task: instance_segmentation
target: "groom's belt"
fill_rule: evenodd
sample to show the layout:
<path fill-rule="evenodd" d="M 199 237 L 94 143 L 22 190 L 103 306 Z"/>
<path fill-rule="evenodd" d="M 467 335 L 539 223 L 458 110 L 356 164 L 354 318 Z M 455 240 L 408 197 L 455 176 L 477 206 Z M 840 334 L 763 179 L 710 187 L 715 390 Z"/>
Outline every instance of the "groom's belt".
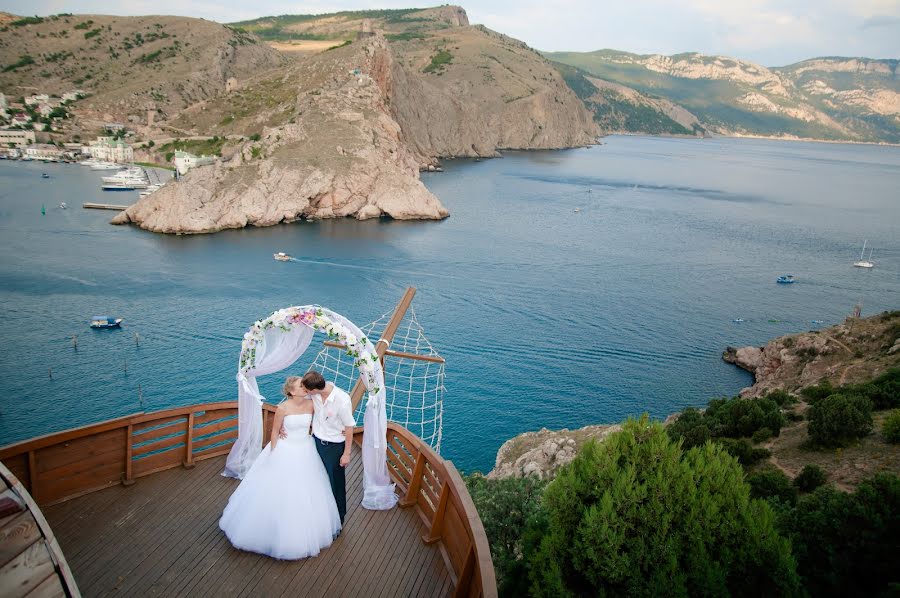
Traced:
<path fill-rule="evenodd" d="M 345 443 L 345 439 L 343 439 L 339 441 L 331 441 L 322 439 L 316 436 L 314 436 L 315 441 L 319 442 L 323 445 L 340 444 L 344 444 Z"/>

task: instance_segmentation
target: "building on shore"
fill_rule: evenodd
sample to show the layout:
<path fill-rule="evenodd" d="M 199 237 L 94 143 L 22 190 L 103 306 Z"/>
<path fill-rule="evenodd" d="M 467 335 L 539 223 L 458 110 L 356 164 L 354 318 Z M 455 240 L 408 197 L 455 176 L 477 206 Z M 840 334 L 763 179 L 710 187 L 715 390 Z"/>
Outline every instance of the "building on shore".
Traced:
<path fill-rule="evenodd" d="M 12 124 L 18 126 L 24 126 L 31 122 L 31 117 L 27 114 L 23 112 L 19 112 L 14 115 L 12 119 Z"/>
<path fill-rule="evenodd" d="M 64 158 L 65 150 L 54 145 L 50 144 L 31 144 L 25 148 L 25 157 L 28 158 L 42 160 L 56 160 Z"/>
<path fill-rule="evenodd" d="M 12 146 L 17 147 L 24 147 L 35 142 L 35 134 L 33 130 L 10 129 L 0 129 L 0 146 L 4 147 L 8 147 Z"/>
<path fill-rule="evenodd" d="M 178 175 L 183 175 L 193 168 L 214 163 L 216 159 L 214 156 L 205 156 L 207 155 L 197 156 L 180 150 L 175 152 L 174 161 L 175 168 Z"/>
<path fill-rule="evenodd" d="M 93 158 L 104 161 L 122 163 L 132 162 L 134 158 L 133 148 L 125 142 L 111 137 L 99 137 L 94 141 L 90 142 L 90 145 L 82 148 L 82 153 L 88 154 Z"/>

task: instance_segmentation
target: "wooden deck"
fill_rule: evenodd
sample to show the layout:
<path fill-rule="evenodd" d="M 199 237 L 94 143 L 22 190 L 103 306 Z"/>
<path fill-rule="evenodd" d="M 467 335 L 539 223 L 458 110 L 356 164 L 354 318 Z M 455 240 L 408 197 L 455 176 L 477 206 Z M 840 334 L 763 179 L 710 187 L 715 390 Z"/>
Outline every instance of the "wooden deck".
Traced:
<path fill-rule="evenodd" d="M 415 510 L 397 508 L 384 512 L 364 510 L 360 505 L 362 490 L 362 463 L 358 447 L 354 447 L 355 455 L 347 474 L 348 512 L 342 535 L 317 557 L 300 561 L 279 561 L 233 548 L 218 527 L 219 516 L 239 481 L 220 476 L 225 458 L 218 457 L 199 462 L 194 469 L 175 468 L 146 477 L 132 486 L 115 486 L 42 509 L 67 559 L 81 592 L 86 596 L 117 594 L 128 596 L 354 596 L 451 596 L 454 585 L 439 544 L 426 545 L 421 538 L 429 531 Z"/>

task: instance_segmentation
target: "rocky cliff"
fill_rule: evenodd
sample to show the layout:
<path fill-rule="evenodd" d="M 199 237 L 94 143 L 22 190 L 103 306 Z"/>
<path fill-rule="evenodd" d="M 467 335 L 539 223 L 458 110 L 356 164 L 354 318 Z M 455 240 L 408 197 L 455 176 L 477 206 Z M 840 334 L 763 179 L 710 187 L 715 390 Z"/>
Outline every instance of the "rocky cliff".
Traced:
<path fill-rule="evenodd" d="M 247 226 L 265 226 L 306 218 L 354 217 L 364 219 L 385 215 L 399 219 L 440 219 L 449 213 L 418 179 L 419 161 L 402 140 L 401 128 L 391 116 L 388 106 L 393 88 L 393 56 L 383 36 L 375 35 L 343 48 L 285 67 L 272 77 L 252 81 L 244 90 L 247 94 L 276 85 L 283 94 L 273 105 L 247 113 L 244 120 L 264 124 L 258 140 L 249 139 L 235 153 L 215 166 L 193 169 L 181 182 L 169 185 L 135 204 L 112 220 L 118 224 L 131 222 L 152 231 L 171 233 L 200 233 Z M 207 104 L 199 118 L 216 120 L 233 105 L 227 97 Z"/>

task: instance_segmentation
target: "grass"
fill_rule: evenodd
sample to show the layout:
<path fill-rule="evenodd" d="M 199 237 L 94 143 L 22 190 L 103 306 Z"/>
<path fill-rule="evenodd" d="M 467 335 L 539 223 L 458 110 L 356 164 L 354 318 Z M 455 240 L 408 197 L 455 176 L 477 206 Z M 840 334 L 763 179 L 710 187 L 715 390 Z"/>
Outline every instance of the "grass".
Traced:
<path fill-rule="evenodd" d="M 176 169 L 174 167 L 169 165 L 146 162 L 134 162 L 135 165 L 147 167 L 163 169 L 173 171 Z"/>
<path fill-rule="evenodd" d="M 178 140 L 159 146 L 157 151 L 164 154 L 174 153 L 175 150 L 185 151 L 199 156 L 206 155 L 221 156 L 221 151 L 226 142 L 225 137 L 214 137 L 207 140 Z"/>
<path fill-rule="evenodd" d="M 18 61 L 10 65 L 5 66 L 2 70 L 2 72 L 10 72 L 29 65 L 34 64 L 34 59 L 29 55 L 22 55 Z"/>
<path fill-rule="evenodd" d="M 345 47 L 351 44 L 353 40 L 348 39 L 343 42 L 343 43 L 329 47 L 325 51 L 335 50 L 340 48 Z"/>
<path fill-rule="evenodd" d="M 452 63 L 452 54 L 448 51 L 444 49 L 440 49 L 434 56 L 432 56 L 430 64 L 426 66 L 423 70 L 424 73 L 441 73 L 446 67 L 446 66 Z"/>

